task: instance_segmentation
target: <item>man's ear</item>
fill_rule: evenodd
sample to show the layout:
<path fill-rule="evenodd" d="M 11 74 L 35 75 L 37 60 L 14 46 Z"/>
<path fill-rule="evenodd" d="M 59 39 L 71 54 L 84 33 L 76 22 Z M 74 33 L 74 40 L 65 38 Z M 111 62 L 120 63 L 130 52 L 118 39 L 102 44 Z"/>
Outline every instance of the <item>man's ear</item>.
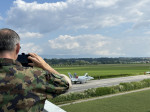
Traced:
<path fill-rule="evenodd" d="M 20 50 L 20 43 L 17 43 L 16 46 L 16 54 L 17 56 Z"/>

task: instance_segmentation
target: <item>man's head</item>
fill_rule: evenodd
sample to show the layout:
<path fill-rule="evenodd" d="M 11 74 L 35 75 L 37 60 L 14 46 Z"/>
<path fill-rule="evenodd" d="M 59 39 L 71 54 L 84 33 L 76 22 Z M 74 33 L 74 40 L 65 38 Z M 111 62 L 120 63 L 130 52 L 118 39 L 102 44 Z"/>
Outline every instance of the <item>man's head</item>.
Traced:
<path fill-rule="evenodd" d="M 20 38 L 18 34 L 14 31 L 10 29 L 4 28 L 6 29 L 0 29 L 0 57 L 3 58 L 7 58 L 16 59 L 18 55 L 20 48 Z"/>

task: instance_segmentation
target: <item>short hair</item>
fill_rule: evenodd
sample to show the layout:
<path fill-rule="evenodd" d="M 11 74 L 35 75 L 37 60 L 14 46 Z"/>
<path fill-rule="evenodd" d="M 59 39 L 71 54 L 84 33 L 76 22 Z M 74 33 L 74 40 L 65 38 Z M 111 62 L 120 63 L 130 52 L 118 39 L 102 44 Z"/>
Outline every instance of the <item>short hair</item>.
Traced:
<path fill-rule="evenodd" d="M 0 52 L 9 51 L 13 51 L 16 45 L 16 44 L 20 42 L 20 38 L 18 34 L 14 31 L 10 29 L 6 28 L 2 29 L 0 29 Z"/>

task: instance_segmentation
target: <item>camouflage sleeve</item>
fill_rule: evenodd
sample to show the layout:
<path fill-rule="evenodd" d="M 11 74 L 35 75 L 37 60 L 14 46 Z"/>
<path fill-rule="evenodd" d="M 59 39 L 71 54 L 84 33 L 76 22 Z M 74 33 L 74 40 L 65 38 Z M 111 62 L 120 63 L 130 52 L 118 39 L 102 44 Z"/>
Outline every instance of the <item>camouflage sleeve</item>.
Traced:
<path fill-rule="evenodd" d="M 46 91 L 45 91 L 48 96 L 46 96 L 52 98 L 57 96 L 61 94 L 66 92 L 69 88 L 69 84 L 68 81 L 65 80 L 64 76 L 62 76 L 55 74 L 50 73 L 47 71 L 43 70 L 39 68 L 35 68 L 31 70 L 35 71 L 33 73 L 35 77 L 35 74 L 39 74 L 39 71 L 40 72 L 41 72 L 40 74 L 42 74 L 44 75 L 38 75 L 41 77 L 38 77 L 44 81 L 44 84 Z"/>
<path fill-rule="evenodd" d="M 65 79 L 64 77 L 56 74 L 52 74 L 48 72 L 46 72 L 46 75 L 45 75 L 47 83 L 46 84 L 46 92 L 53 93 L 54 93 L 53 96 L 54 97 L 58 95 L 66 92 L 69 88 L 69 84 Z"/>

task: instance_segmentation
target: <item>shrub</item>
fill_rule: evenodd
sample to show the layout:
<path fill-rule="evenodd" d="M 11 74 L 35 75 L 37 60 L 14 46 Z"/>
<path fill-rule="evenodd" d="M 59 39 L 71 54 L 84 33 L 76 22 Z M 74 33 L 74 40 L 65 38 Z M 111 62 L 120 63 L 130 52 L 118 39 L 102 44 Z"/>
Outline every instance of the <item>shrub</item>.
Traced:
<path fill-rule="evenodd" d="M 96 96 L 96 91 L 95 93 L 96 89 L 94 88 L 86 90 L 83 92 L 85 93 L 87 97 L 92 97 Z"/>
<path fill-rule="evenodd" d="M 110 87 L 99 87 L 101 88 L 97 88 L 95 92 L 96 92 L 96 96 L 100 96 L 109 94 L 113 93 L 113 89 Z"/>
<path fill-rule="evenodd" d="M 86 93 L 82 92 L 80 93 L 73 93 L 61 95 L 54 98 L 50 100 L 51 102 L 55 103 L 60 102 L 71 101 L 81 99 L 87 98 L 88 96 L 84 94 Z"/>
<path fill-rule="evenodd" d="M 102 87 L 90 89 L 86 90 L 83 92 L 72 93 L 61 95 L 55 98 L 50 100 L 52 102 L 56 104 L 57 103 L 61 103 L 59 102 L 63 103 L 65 102 L 72 101 L 81 99 L 85 99 L 86 98 L 100 96 L 110 94 L 117 93 L 125 91 L 133 90 L 142 88 L 146 87 L 150 87 L 150 79 L 145 79 L 143 80 L 138 82 L 124 83 L 120 83 L 119 85 L 108 87 Z"/>
<path fill-rule="evenodd" d="M 134 85 L 134 89 L 139 89 L 144 87 L 142 82 L 131 82 L 132 85 Z"/>
<path fill-rule="evenodd" d="M 102 79 L 109 78 L 122 77 L 129 76 L 133 76 L 133 74 L 119 74 L 117 75 L 103 75 L 101 76 L 97 75 L 93 76 L 95 80 L 96 79 Z"/>
<path fill-rule="evenodd" d="M 121 85 L 115 85 L 117 86 L 112 86 L 112 89 L 113 93 L 118 93 L 124 91 L 124 87 Z"/>
<path fill-rule="evenodd" d="M 119 84 L 123 86 L 122 92 L 123 91 L 135 90 L 134 89 L 134 85 L 131 83 L 121 83 Z"/>
<path fill-rule="evenodd" d="M 150 79 L 145 79 L 140 82 L 144 82 L 145 87 L 150 87 Z"/>

